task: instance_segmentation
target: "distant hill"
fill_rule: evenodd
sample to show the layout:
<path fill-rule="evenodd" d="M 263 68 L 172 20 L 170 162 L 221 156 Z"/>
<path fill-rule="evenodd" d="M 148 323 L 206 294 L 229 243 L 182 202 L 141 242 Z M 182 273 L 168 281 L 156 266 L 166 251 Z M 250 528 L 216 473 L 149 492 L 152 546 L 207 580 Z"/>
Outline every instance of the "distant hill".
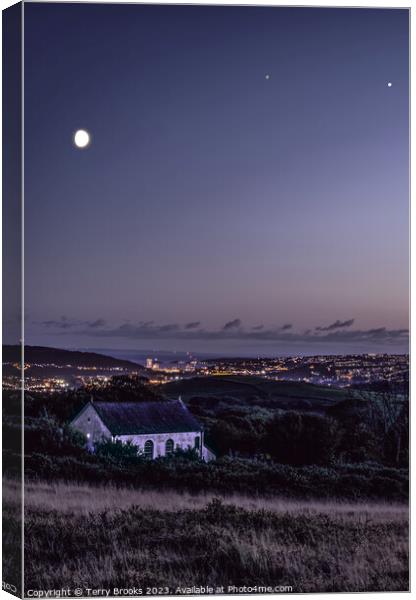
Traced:
<path fill-rule="evenodd" d="M 329 407 L 347 398 L 347 392 L 340 389 L 300 382 L 275 381 L 253 376 L 213 376 L 211 377 L 198 377 L 172 382 L 163 386 L 163 393 L 172 398 L 182 396 L 183 400 L 188 401 L 193 398 L 217 398 L 222 400 L 234 398 L 237 400 L 261 406 L 285 409 L 302 410 L 315 410 L 324 411 Z"/>
<path fill-rule="evenodd" d="M 142 365 L 128 360 L 122 360 L 96 353 L 66 350 L 48 347 L 36 346 L 25 346 L 25 350 L 24 359 L 30 366 L 26 373 L 36 376 L 45 375 L 49 376 L 64 375 L 74 375 L 82 367 L 87 371 L 111 371 L 120 369 L 129 372 L 135 372 L 143 370 Z M 3 345 L 2 350 L 3 371 L 4 375 L 11 374 L 11 370 L 17 371 L 14 367 L 7 365 L 3 363 L 17 363 L 20 358 L 20 346 L 14 345 Z"/>

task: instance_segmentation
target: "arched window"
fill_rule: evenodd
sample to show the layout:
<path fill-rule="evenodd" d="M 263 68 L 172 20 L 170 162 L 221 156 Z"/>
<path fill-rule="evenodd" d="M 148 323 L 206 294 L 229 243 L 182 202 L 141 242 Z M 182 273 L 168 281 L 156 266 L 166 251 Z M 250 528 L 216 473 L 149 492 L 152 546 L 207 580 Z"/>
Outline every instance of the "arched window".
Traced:
<path fill-rule="evenodd" d="M 168 456 L 173 454 L 174 448 L 174 442 L 172 439 L 168 439 L 166 442 L 165 449 L 165 455 Z"/>
<path fill-rule="evenodd" d="M 149 459 L 153 459 L 154 450 L 154 446 L 153 441 L 149 440 L 148 440 L 145 442 L 144 449 L 145 458 Z"/>
<path fill-rule="evenodd" d="M 194 445 L 195 449 L 199 450 L 200 448 L 200 438 L 198 435 L 196 438 L 195 436 Z"/>

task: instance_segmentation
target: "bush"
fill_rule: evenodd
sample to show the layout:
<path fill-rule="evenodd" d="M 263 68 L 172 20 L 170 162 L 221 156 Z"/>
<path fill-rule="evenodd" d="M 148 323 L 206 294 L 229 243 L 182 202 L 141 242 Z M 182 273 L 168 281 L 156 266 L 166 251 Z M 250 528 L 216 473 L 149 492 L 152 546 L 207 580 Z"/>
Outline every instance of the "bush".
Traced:
<path fill-rule="evenodd" d="M 113 441 L 109 440 L 105 440 L 95 444 L 94 452 L 97 456 L 109 462 L 130 464 L 134 464 L 139 460 L 145 460 L 142 456 L 138 454 L 138 447 L 130 442 L 124 443 L 119 440 Z"/>
<path fill-rule="evenodd" d="M 65 455 L 72 456 L 79 456 L 83 454 L 86 443 L 86 438 L 82 433 L 73 429 L 68 425 L 60 427 L 55 419 L 51 418 L 45 414 L 45 416 L 39 419 L 25 419 L 24 439 L 25 443 L 25 454 L 37 452 L 61 456 Z"/>
<path fill-rule="evenodd" d="M 195 492 L 204 491 L 225 494 L 239 492 L 248 495 L 275 495 L 302 498 L 381 498 L 385 500 L 407 500 L 408 473 L 403 469 L 389 469 L 387 475 L 383 466 L 369 465 L 338 465 L 331 468 L 309 467 L 297 467 L 259 460 L 226 457 L 214 462 L 208 463 L 192 459 L 184 453 L 175 456 L 148 461 L 139 456 L 119 459 L 103 454 L 92 455 L 87 453 L 82 457 L 59 457 L 36 453 L 27 457 L 25 464 L 26 476 L 30 479 L 58 479 L 100 483 L 104 481 L 119 485 L 165 488 Z"/>
<path fill-rule="evenodd" d="M 275 459 L 282 463 L 296 465 L 329 465 L 335 460 L 339 446 L 340 436 L 339 428 L 335 420 L 330 418 L 312 414 L 304 414 L 296 412 L 288 412 L 276 415 L 269 424 L 265 442 L 265 448 Z"/>

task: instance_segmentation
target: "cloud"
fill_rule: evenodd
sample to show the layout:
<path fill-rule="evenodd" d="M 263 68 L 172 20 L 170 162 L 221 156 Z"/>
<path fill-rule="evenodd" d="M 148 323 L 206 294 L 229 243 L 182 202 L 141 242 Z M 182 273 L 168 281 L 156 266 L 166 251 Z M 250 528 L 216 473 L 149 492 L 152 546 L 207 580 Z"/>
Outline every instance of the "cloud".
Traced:
<path fill-rule="evenodd" d="M 93 329 L 106 326 L 106 322 L 103 318 L 98 318 L 92 321 L 83 321 L 75 319 L 70 319 L 65 316 L 61 316 L 60 320 L 48 320 L 41 322 L 41 326 L 42 325 L 49 328 L 61 329 L 65 330 L 69 329 L 78 328 L 82 326 L 86 326 Z"/>
<path fill-rule="evenodd" d="M 338 320 L 331 324 L 325 327 L 321 326 L 317 326 L 315 329 L 318 331 L 330 331 L 338 329 L 351 327 L 354 323 L 354 319 L 351 319 L 343 321 Z"/>
<path fill-rule="evenodd" d="M 190 322 L 185 325 L 185 329 L 189 330 L 190 329 L 194 329 L 199 327 L 201 323 L 200 321 L 196 321 L 194 322 Z"/>
<path fill-rule="evenodd" d="M 177 324 L 168 324 L 159 327 L 160 332 L 173 332 L 179 330 L 179 325 Z"/>
<path fill-rule="evenodd" d="M 76 333 L 99 337 L 129 338 L 134 340 L 153 339 L 200 340 L 235 340 L 248 341 L 279 342 L 294 345 L 305 343 L 311 345 L 322 345 L 326 343 L 349 344 L 357 344 L 369 342 L 388 344 L 407 343 L 409 336 L 409 329 L 389 329 L 383 327 L 364 330 L 338 329 L 322 332 L 314 332 L 310 329 L 300 332 L 288 331 L 281 328 L 268 328 L 257 326 L 247 329 L 240 327 L 240 319 L 235 319 L 230 326 L 212 330 L 180 327 L 176 324 L 158 325 L 146 323 L 140 323 L 136 325 L 129 323 L 125 323 L 113 328 L 97 328 L 84 331 L 77 331 Z"/>
<path fill-rule="evenodd" d="M 390 330 L 385 327 L 365 330 L 359 330 L 339 331 L 328 333 L 324 336 L 314 336 L 316 340 L 325 339 L 331 341 L 335 340 L 347 342 L 354 341 L 377 341 L 388 342 L 405 341 L 409 339 L 409 329 L 396 329 Z"/>
<path fill-rule="evenodd" d="M 260 324 L 247 328 L 243 327 L 240 319 L 233 319 L 220 328 L 208 330 L 200 327 L 200 322 L 195 321 L 180 325 L 176 323 L 158 324 L 153 321 L 141 321 L 137 323 L 126 321 L 118 325 L 110 326 L 105 320 L 100 318 L 93 321 L 75 321 L 64 316 L 57 320 L 49 320 L 42 323 L 45 327 L 50 328 L 58 334 L 65 335 L 82 335 L 90 337 L 117 338 L 136 340 L 183 340 L 191 342 L 196 340 L 219 341 L 223 340 L 232 341 L 274 343 L 291 347 L 294 351 L 302 345 L 306 347 L 328 349 L 324 346 L 338 347 L 344 347 L 347 352 L 349 347 L 384 348 L 389 345 L 402 347 L 409 343 L 409 329 L 389 329 L 385 326 L 367 329 L 352 329 L 353 319 L 342 321 L 337 321 L 325 327 L 303 330 L 298 332 L 293 329 L 293 325 L 288 323 L 279 327 L 270 327 Z"/>
<path fill-rule="evenodd" d="M 99 318 L 94 321 L 90 322 L 87 322 L 87 324 L 90 328 L 94 328 L 103 327 L 106 325 L 106 321 L 103 319 Z"/>
<path fill-rule="evenodd" d="M 42 324 L 46 327 L 51 327 L 61 329 L 69 329 L 73 327 L 79 326 L 80 323 L 77 321 L 68 319 L 66 316 L 60 316 L 62 317 L 58 320 L 51 320 L 43 321 Z"/>
<path fill-rule="evenodd" d="M 223 327 L 223 331 L 227 331 L 238 328 L 240 327 L 242 323 L 240 319 L 237 318 L 233 320 L 226 323 Z"/>

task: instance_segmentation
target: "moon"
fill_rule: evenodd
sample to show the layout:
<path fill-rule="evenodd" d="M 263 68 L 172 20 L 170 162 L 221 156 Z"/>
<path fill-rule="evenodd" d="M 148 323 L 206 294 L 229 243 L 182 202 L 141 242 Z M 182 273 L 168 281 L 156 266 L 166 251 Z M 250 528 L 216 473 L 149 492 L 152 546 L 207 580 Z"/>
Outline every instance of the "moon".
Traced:
<path fill-rule="evenodd" d="M 269 75 L 271 74 L 266 74 L 265 77 L 266 80 L 269 80 L 271 76 Z"/>
<path fill-rule="evenodd" d="M 91 139 L 90 133 L 88 131 L 83 129 L 78 129 L 74 134 L 73 140 L 76 147 L 79 148 L 83 149 L 89 146 Z"/>
<path fill-rule="evenodd" d="M 393 83 L 392 85 L 392 82 L 388 82 L 387 85 L 388 87 L 392 87 Z"/>

